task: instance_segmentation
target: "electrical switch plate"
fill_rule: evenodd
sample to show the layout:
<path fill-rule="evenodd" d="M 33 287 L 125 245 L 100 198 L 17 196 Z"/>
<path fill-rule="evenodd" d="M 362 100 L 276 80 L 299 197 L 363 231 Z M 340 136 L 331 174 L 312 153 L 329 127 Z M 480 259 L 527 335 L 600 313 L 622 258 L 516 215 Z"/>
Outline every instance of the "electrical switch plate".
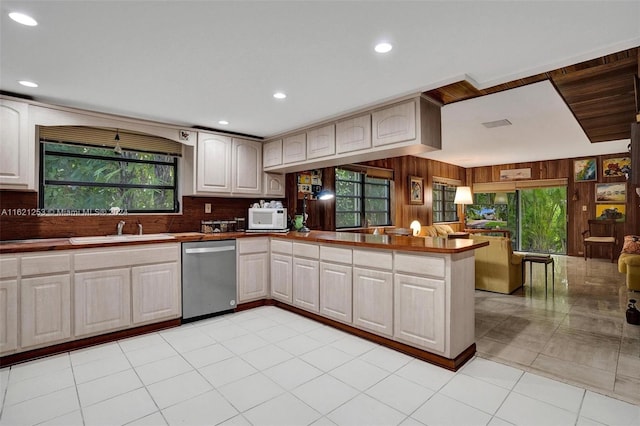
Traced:
<path fill-rule="evenodd" d="M 587 206 L 585 205 L 582 206 L 582 211 L 585 212 L 587 211 Z"/>
<path fill-rule="evenodd" d="M 211 213 L 212 211 L 212 207 L 211 203 L 205 203 L 205 213 Z"/>

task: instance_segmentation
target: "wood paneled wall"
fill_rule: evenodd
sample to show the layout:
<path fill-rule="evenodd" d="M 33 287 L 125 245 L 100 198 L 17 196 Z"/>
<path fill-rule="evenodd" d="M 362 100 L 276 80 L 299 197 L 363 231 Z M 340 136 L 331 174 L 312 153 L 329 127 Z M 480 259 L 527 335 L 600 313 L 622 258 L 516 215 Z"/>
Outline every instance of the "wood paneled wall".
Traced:
<path fill-rule="evenodd" d="M 628 157 L 628 153 L 596 156 L 598 181 L 582 182 L 574 182 L 574 173 L 573 168 L 574 160 L 594 157 L 584 157 L 572 159 L 564 159 L 479 167 L 467 169 L 467 182 L 473 183 L 500 182 L 500 170 L 509 169 L 531 168 L 531 179 L 545 179 L 568 178 L 567 197 L 567 213 L 568 217 L 567 236 L 567 255 L 578 256 L 583 255 L 582 232 L 587 229 L 587 220 L 595 218 L 595 183 L 604 183 L 625 182 L 625 177 L 603 177 L 602 162 L 606 158 Z M 638 187 L 628 182 L 627 187 L 626 218 L 625 222 L 618 225 L 617 232 L 619 242 L 617 252 L 621 252 L 624 235 L 640 233 L 640 219 L 639 208 L 640 200 L 634 190 Z M 594 250 L 593 256 L 606 258 L 608 254 Z M 575 193 L 577 200 L 572 199 Z"/>

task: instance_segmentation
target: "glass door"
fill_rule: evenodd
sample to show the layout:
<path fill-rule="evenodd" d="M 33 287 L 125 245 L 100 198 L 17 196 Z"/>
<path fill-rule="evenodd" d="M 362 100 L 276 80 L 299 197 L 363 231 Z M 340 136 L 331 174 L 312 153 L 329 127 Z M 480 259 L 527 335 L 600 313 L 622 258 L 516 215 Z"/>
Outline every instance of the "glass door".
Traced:
<path fill-rule="evenodd" d="M 542 188 L 523 189 L 517 190 L 518 200 L 518 242 L 516 246 L 519 251 L 556 254 L 567 254 L 567 192 L 566 187 L 546 187 Z"/>

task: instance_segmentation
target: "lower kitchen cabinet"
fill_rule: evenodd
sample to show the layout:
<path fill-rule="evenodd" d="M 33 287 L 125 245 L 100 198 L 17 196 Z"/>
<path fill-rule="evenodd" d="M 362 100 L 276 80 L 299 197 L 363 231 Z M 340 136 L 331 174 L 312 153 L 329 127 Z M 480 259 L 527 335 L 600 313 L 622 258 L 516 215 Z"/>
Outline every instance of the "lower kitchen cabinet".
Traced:
<path fill-rule="evenodd" d="M 135 266 L 131 268 L 132 283 L 131 287 L 132 315 L 133 324 L 138 325 L 164 319 L 181 317 L 181 300 L 180 283 L 177 262 L 171 263 L 139 266 Z"/>
<path fill-rule="evenodd" d="M 292 296 L 292 287 L 293 261 L 292 256 L 276 253 L 272 253 L 271 258 L 271 297 L 278 300 L 291 304 L 293 299 Z"/>
<path fill-rule="evenodd" d="M 70 274 L 65 274 L 24 278 L 20 281 L 21 313 L 20 317 L 21 341 L 20 347 L 24 348 L 66 340 L 71 336 L 71 297 Z"/>
<path fill-rule="evenodd" d="M 74 299 L 75 305 L 75 333 L 77 337 L 101 333 L 128 327 L 131 323 L 131 295 L 130 268 L 114 269 L 75 273 L 75 295 Z"/>
<path fill-rule="evenodd" d="M 394 279 L 394 337 L 398 340 L 427 350 L 444 351 L 445 347 L 445 281 L 412 275 L 395 274 Z M 413 308 L 420 305 L 420 309 Z"/>
<path fill-rule="evenodd" d="M 241 303 L 261 299 L 267 297 L 269 288 L 269 238 L 251 238 L 246 240 L 238 239 L 236 243 L 237 251 L 237 270 L 238 302 Z"/>
<path fill-rule="evenodd" d="M 319 311 L 319 261 L 305 258 L 293 258 L 293 305 L 303 309 L 318 313 Z"/>
<path fill-rule="evenodd" d="M 343 322 L 348 323 L 352 323 L 352 266 L 325 262 L 320 262 L 320 313 L 325 316 Z"/>
<path fill-rule="evenodd" d="M 378 334 L 389 336 L 393 336 L 393 276 L 391 272 L 353 267 L 353 323 L 357 326 Z"/>
<path fill-rule="evenodd" d="M 5 280 L 0 281 L 0 353 L 11 351 L 17 349 L 18 327 L 18 317 L 17 319 L 18 306 L 17 287 L 18 289 L 17 279 Z"/>

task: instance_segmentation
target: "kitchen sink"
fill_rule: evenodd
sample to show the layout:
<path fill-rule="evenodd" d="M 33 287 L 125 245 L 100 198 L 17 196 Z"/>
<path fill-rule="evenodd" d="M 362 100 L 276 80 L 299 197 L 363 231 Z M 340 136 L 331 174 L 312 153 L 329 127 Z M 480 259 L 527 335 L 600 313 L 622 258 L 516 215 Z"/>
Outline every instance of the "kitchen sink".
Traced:
<path fill-rule="evenodd" d="M 107 243 L 128 242 L 174 239 L 174 235 L 164 234 L 125 234 L 123 235 L 91 236 L 81 237 L 75 237 L 69 238 L 69 242 L 74 245 L 91 244 L 100 244 Z"/>

